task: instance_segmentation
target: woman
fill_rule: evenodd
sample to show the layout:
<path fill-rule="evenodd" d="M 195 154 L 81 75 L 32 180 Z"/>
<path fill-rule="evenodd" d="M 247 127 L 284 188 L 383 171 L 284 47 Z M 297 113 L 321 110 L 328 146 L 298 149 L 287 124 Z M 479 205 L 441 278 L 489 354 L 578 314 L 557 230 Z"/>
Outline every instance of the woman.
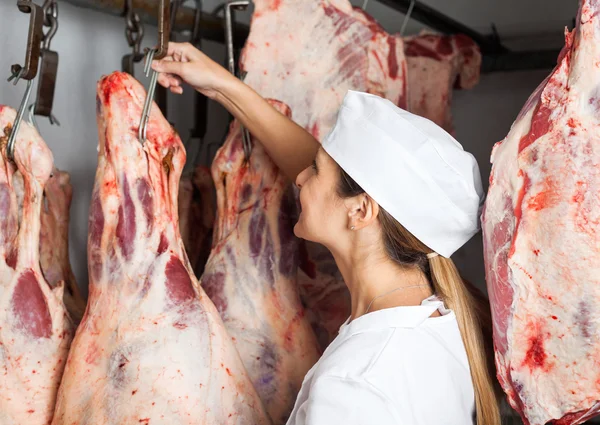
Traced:
<path fill-rule="evenodd" d="M 397 424 L 428 425 L 473 423 L 475 413 L 477 425 L 500 425 L 499 411 L 474 300 L 449 257 L 477 232 L 482 191 L 477 163 L 452 137 L 431 122 L 395 107 L 392 103 L 373 95 L 351 92 L 346 96 L 334 128 L 321 145 L 310 134 L 274 109 L 255 92 L 191 45 L 170 43 L 167 58 L 153 63 L 154 70 L 161 72 L 159 83 L 175 93 L 182 93 L 182 81 L 222 104 L 262 143 L 273 160 L 300 189 L 301 215 L 294 229 L 296 236 L 323 244 L 331 251 L 351 293 L 352 305 L 351 317 L 341 328 L 338 336 L 306 376 L 288 424 L 296 425 L 347 424 Z"/>

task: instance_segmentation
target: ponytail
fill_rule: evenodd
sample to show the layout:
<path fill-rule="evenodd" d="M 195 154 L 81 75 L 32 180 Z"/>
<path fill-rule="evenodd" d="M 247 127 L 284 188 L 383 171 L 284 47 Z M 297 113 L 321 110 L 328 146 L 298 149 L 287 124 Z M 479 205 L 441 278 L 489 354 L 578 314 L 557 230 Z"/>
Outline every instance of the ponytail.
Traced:
<path fill-rule="evenodd" d="M 477 417 L 477 425 L 501 425 L 497 394 L 493 378 L 490 372 L 490 361 L 491 346 L 486 350 L 483 331 L 486 325 L 491 326 L 487 321 L 485 310 L 489 311 L 483 300 L 477 300 L 473 293 L 469 291 L 451 259 L 438 256 L 430 259 L 431 280 L 436 294 L 443 300 L 446 306 L 454 311 L 468 358 L 472 380 L 474 386 Z"/>

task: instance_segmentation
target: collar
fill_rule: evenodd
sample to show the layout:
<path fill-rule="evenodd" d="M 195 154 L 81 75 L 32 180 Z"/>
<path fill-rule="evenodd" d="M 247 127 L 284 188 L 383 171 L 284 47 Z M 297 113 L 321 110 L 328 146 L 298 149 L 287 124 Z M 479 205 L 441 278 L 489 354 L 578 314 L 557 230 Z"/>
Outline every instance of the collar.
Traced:
<path fill-rule="evenodd" d="M 446 308 L 441 300 L 434 295 L 422 301 L 421 305 L 417 306 L 404 306 L 384 309 L 365 314 L 350 322 L 350 317 L 340 328 L 339 334 L 354 334 L 370 330 L 374 330 L 392 328 L 416 328 L 425 322 L 431 315 L 434 311 L 439 310 L 441 317 L 431 318 L 431 320 L 440 321 L 445 321 L 454 317 L 453 311 Z"/>

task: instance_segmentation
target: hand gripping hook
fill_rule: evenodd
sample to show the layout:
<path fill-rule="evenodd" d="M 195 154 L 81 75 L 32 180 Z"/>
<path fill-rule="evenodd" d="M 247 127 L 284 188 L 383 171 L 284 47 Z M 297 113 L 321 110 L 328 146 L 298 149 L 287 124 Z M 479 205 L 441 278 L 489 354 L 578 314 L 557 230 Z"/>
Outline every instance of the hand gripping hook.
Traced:
<path fill-rule="evenodd" d="M 147 141 L 147 128 L 157 83 L 159 73 L 151 69 L 152 61 L 156 59 L 161 59 L 166 56 L 168 51 L 170 19 L 170 3 L 166 0 L 160 0 L 159 9 L 158 27 L 159 37 L 159 44 L 157 49 L 148 49 L 146 52 L 144 71 L 147 77 L 151 75 L 151 79 L 144 104 L 138 132 L 138 136 L 139 140 L 142 145 Z"/>
<path fill-rule="evenodd" d="M 235 64 L 233 40 L 233 10 L 244 10 L 249 6 L 250 2 L 249 0 L 234 0 L 225 4 L 225 34 L 227 53 L 227 58 L 229 71 L 234 75 L 236 75 L 235 68 Z M 243 148 L 246 161 L 248 161 L 250 157 L 252 149 L 252 144 L 250 135 L 247 129 L 242 124 L 241 128 L 243 140 Z"/>
<path fill-rule="evenodd" d="M 42 8 L 28 0 L 18 0 L 17 5 L 21 12 L 30 14 L 26 57 L 24 66 L 16 64 L 11 67 L 11 75 L 7 81 L 14 81 L 15 86 L 21 78 L 28 80 L 25 92 L 23 97 L 14 123 L 12 127 L 7 145 L 7 154 L 10 159 L 14 159 L 15 142 L 32 90 L 32 83 L 37 74 L 41 43 L 43 32 L 44 14 Z"/>

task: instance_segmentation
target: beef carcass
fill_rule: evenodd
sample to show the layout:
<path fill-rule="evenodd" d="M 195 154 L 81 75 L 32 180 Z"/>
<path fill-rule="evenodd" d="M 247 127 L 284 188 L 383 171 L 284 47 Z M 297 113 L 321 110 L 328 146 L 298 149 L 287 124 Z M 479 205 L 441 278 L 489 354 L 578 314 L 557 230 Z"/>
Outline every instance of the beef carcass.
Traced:
<path fill-rule="evenodd" d="M 73 321 L 77 324 L 81 321 L 86 305 L 78 286 L 70 264 L 68 238 L 70 208 L 72 197 L 72 188 L 70 182 L 70 177 L 68 173 L 55 168 L 45 187 L 44 194 L 44 202 L 42 206 L 40 244 L 40 258 L 41 268 L 45 278 L 52 288 L 57 286 L 60 281 L 64 282 L 64 303 Z"/>
<path fill-rule="evenodd" d="M 256 0 L 248 39 L 241 58 L 241 68 L 246 74 L 244 81 L 264 97 L 278 99 L 290 107 L 296 122 L 309 131 L 319 140 L 325 136 L 333 125 L 343 98 L 348 90 L 364 91 L 382 96 L 391 100 L 401 107 L 406 108 L 406 64 L 402 39 L 389 35 L 369 17 L 353 8 L 348 0 Z"/>
<path fill-rule="evenodd" d="M 269 424 L 269 419 L 214 306 L 199 286 L 190 267 L 179 233 L 177 208 L 178 186 L 185 159 L 183 146 L 178 136 L 154 103 L 148 126 L 148 139 L 143 146 L 138 142 L 137 131 L 146 93 L 142 86 L 127 73 L 114 73 L 98 82 L 97 102 L 100 145 L 96 181 L 90 208 L 88 251 L 90 291 L 87 309 L 72 345 L 57 402 L 54 425 L 93 424 L 207 424 Z"/>
<path fill-rule="evenodd" d="M 45 186 L 43 202 L 41 204 L 41 224 L 39 245 L 40 249 L 40 266 L 45 279 L 52 288 L 64 284 L 63 300 L 72 319 L 76 325 L 81 321 L 86 305 L 85 301 L 82 297 L 70 265 L 68 243 L 68 229 L 72 191 L 69 174 L 55 168 Z M 19 223 L 21 219 L 24 195 L 24 184 L 22 174 L 17 170 L 13 176 L 13 184 L 19 210 Z"/>
<path fill-rule="evenodd" d="M 39 244 L 43 191 L 52 171 L 53 161 L 52 154 L 34 128 L 26 123 L 22 123 L 15 143 L 15 163 L 6 157 L 7 140 L 17 113 L 11 108 L 0 106 L 0 321 L 0 425 L 30 424 L 49 424 L 52 419 L 56 396 L 72 337 L 73 326 L 63 302 L 63 285 L 59 284 L 53 288 L 48 285 L 40 268 L 40 248 Z M 13 178 L 18 171 L 22 176 L 23 192 L 22 216 L 19 220 L 19 210 Z"/>
<path fill-rule="evenodd" d="M 353 8 L 348 0 L 254 0 L 255 10 L 251 23 L 250 33 L 240 61 L 242 70 L 247 73 L 244 81 L 264 97 L 277 99 L 288 105 L 293 112 L 293 119 L 319 140 L 325 136 L 333 125 L 343 98 L 348 90 L 369 92 L 391 100 L 400 107 L 407 108 L 406 86 L 407 82 L 403 40 L 399 37 L 389 35 L 369 16 L 359 9 Z M 307 256 L 301 260 L 300 284 L 303 303 L 309 308 L 309 315 L 324 349 L 335 336 L 340 326 L 350 314 L 349 294 L 330 254 L 326 253 L 315 244 L 308 244 Z"/>
<path fill-rule="evenodd" d="M 218 208 L 213 249 L 201 281 L 203 287 L 218 309 L 255 386 L 275 424 L 282 424 L 290 413 L 305 375 L 318 359 L 320 352 L 315 336 L 305 314 L 298 295 L 297 277 L 299 253 L 298 240 L 292 233 L 297 217 L 296 204 L 292 187 L 256 139 L 249 160 L 245 160 L 239 123 L 234 122 L 226 141 L 215 157 L 212 168 L 213 178 L 216 183 Z M 278 102 L 272 102 L 281 112 L 289 114 L 289 109 Z"/>
<path fill-rule="evenodd" d="M 216 209 L 215 189 L 209 167 L 197 166 L 193 172 L 182 177 L 180 184 L 178 203 L 179 207 L 180 231 L 188 258 L 196 276 L 200 277 L 203 272 L 211 250 L 213 231 Z"/>
<path fill-rule="evenodd" d="M 452 35 L 452 36 L 423 33 L 417 36 L 405 38 L 405 53 L 408 66 L 408 76 L 409 100 L 408 110 L 431 120 L 449 132 L 453 132 L 451 108 L 452 92 L 453 88 L 472 89 L 479 81 L 482 57 L 479 49 L 475 42 L 465 35 Z"/>
<path fill-rule="evenodd" d="M 526 424 L 541 425 L 550 421 L 563 425 L 581 423 L 600 412 L 600 341 L 598 337 L 600 318 L 600 235 L 597 230 L 600 219 L 600 167 L 600 64 L 600 1 L 584 0 L 581 5 L 576 30 L 566 34 L 566 45 L 553 72 L 532 95 L 517 118 L 505 140 L 495 146 L 492 156 L 493 166 L 483 220 L 486 273 L 494 324 L 494 337 L 498 377 L 511 405 L 521 414 Z"/>

